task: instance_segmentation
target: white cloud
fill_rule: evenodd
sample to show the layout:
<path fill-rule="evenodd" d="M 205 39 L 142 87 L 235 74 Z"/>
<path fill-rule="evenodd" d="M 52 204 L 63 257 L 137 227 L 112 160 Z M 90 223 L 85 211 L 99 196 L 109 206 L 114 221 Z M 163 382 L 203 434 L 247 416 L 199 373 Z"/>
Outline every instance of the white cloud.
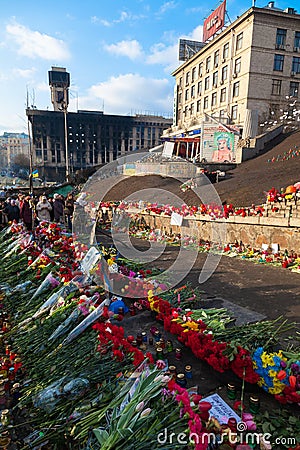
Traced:
<path fill-rule="evenodd" d="M 194 29 L 191 34 L 191 39 L 194 40 L 202 42 L 203 36 L 203 25 L 200 25 Z"/>
<path fill-rule="evenodd" d="M 169 46 L 159 43 L 151 48 L 151 51 L 146 60 L 147 64 L 159 64 L 164 66 L 167 73 L 172 72 L 178 65 L 178 43 Z"/>
<path fill-rule="evenodd" d="M 173 41 L 174 43 L 170 45 L 166 45 L 162 43 L 155 44 L 150 50 L 150 54 L 147 56 L 146 61 L 147 64 L 158 64 L 163 65 L 166 73 L 170 73 L 177 68 L 179 63 L 178 59 L 179 45 L 179 40 L 173 35 Z M 181 36 L 181 38 L 199 41 L 202 42 L 203 27 L 201 24 L 192 31 L 190 35 L 185 36 Z"/>
<path fill-rule="evenodd" d="M 142 56 L 143 53 L 142 48 L 138 41 L 134 40 L 126 40 L 128 41 L 123 40 L 115 44 L 105 45 L 105 49 L 110 53 L 120 56 L 127 56 L 129 59 L 134 60 Z"/>
<path fill-rule="evenodd" d="M 126 21 L 133 21 L 140 20 L 146 16 L 142 15 L 136 15 L 126 11 L 121 11 L 120 15 L 118 18 L 114 19 L 111 21 L 109 21 L 106 19 L 101 18 L 97 16 L 92 16 L 91 18 L 91 22 L 95 24 L 100 24 L 106 27 L 109 27 L 114 25 L 115 24 L 122 23 Z"/>
<path fill-rule="evenodd" d="M 173 0 L 166 2 L 161 6 L 159 10 L 159 14 L 163 14 L 168 11 L 172 9 L 176 8 L 177 5 L 176 4 Z"/>
<path fill-rule="evenodd" d="M 44 59 L 54 61 L 64 61 L 70 57 L 69 51 L 65 42 L 43 33 L 37 31 L 33 31 L 26 27 L 18 23 L 15 22 L 6 26 L 6 30 L 8 37 L 18 45 L 18 53 L 23 56 L 34 58 L 38 57 Z"/>
<path fill-rule="evenodd" d="M 36 72 L 36 68 L 26 69 L 17 68 L 13 70 L 14 74 L 22 78 L 31 78 L 34 74 Z"/>
<path fill-rule="evenodd" d="M 105 105 L 104 112 L 108 114 L 123 114 L 147 111 L 151 113 L 161 114 L 172 111 L 173 97 L 173 87 L 167 79 L 161 79 L 145 78 L 138 74 L 130 74 L 120 75 L 116 77 L 112 77 L 106 81 L 93 86 L 89 89 L 87 97 L 79 98 L 80 109 L 93 109 L 97 110 L 102 109 L 102 105 Z"/>
<path fill-rule="evenodd" d="M 45 82 L 40 82 L 42 83 L 38 83 L 36 86 L 37 91 L 42 92 L 48 92 L 49 94 L 49 98 L 50 96 L 50 89 L 49 84 L 48 84 Z"/>

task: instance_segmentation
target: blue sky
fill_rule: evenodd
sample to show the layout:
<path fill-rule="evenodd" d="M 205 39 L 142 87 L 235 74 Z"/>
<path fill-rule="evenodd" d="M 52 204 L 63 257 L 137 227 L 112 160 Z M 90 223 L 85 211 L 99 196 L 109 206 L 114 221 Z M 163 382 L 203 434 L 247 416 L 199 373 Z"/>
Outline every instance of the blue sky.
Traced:
<path fill-rule="evenodd" d="M 102 110 L 107 114 L 134 114 L 138 113 L 163 114 L 172 115 L 174 80 L 170 73 L 179 65 L 178 56 L 178 39 L 183 38 L 202 41 L 202 22 L 221 2 L 212 3 L 193 0 L 171 0 L 167 1 L 149 0 L 110 1 L 98 0 L 0 0 L 0 15 L 1 19 L 0 38 L 0 135 L 5 131 L 28 131 L 25 112 L 27 91 L 30 105 L 34 104 L 39 109 L 52 109 L 48 79 L 48 71 L 53 66 L 65 67 L 71 74 L 70 100 L 69 111 L 76 111 L 77 109 Z M 227 12 L 232 22 L 251 6 L 251 1 L 227 0 Z M 276 2 L 275 6 L 282 9 L 289 7 L 297 8 L 297 0 L 281 0 Z M 261 7 L 266 6 L 267 2 L 257 0 L 256 6 Z"/>

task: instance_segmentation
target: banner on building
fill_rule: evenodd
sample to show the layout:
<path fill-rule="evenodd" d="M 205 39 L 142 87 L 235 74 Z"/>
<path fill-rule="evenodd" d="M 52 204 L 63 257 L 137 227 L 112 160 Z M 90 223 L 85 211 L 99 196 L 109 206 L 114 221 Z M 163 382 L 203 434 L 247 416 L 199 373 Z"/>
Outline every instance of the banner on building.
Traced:
<path fill-rule="evenodd" d="M 226 0 L 224 0 L 224 2 L 215 9 L 204 22 L 203 29 L 203 42 L 205 42 L 219 30 L 224 26 L 225 18 L 226 4 Z"/>

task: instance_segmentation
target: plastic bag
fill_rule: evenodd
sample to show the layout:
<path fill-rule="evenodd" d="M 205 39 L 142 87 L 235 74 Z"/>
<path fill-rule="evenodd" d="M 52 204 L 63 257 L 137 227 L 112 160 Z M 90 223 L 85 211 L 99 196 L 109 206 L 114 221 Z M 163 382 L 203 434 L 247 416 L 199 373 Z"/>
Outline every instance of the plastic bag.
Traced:
<path fill-rule="evenodd" d="M 63 398 L 72 399 L 81 396 L 85 393 L 89 386 L 89 380 L 82 378 L 76 378 L 72 380 L 68 381 L 64 378 L 53 383 L 49 386 L 38 393 L 33 400 L 33 403 L 36 408 L 42 409 L 48 413 L 52 411 L 55 407 Z"/>

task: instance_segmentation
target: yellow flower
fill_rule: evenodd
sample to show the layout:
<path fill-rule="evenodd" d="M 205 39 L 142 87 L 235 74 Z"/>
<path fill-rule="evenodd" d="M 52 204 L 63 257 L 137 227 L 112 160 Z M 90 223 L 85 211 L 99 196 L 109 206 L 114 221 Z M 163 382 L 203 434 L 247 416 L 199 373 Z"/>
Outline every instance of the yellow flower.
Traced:
<path fill-rule="evenodd" d="M 281 393 L 283 389 L 281 388 L 283 387 L 272 387 L 274 388 L 270 388 L 269 387 L 268 392 L 274 395 Z"/>
<path fill-rule="evenodd" d="M 189 331 L 189 329 L 194 331 L 198 331 L 199 327 L 199 326 L 196 322 L 190 321 L 183 323 L 182 326 L 183 327 L 189 328 L 183 331 Z"/>
<path fill-rule="evenodd" d="M 266 368 L 268 366 L 274 366 L 275 364 L 274 359 L 273 361 L 273 356 L 272 354 L 268 354 L 265 352 L 263 352 L 261 356 L 262 364 L 263 368 Z"/>
<path fill-rule="evenodd" d="M 277 374 L 278 373 L 274 370 L 270 369 L 268 373 L 270 377 L 275 378 Z"/>
<path fill-rule="evenodd" d="M 265 382 L 263 378 L 261 377 L 257 383 L 259 387 L 261 387 L 265 385 Z"/>

